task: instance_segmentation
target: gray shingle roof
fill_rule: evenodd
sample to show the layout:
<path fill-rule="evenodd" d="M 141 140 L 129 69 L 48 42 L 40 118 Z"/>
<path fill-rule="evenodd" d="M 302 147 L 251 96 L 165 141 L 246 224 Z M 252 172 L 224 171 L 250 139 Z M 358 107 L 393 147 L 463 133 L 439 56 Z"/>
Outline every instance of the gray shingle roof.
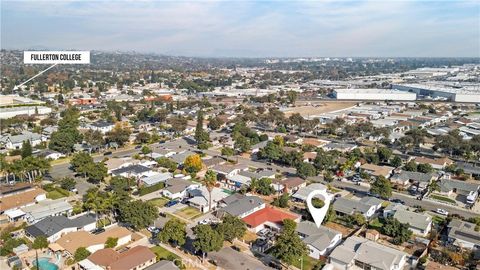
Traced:
<path fill-rule="evenodd" d="M 470 183 L 463 181 L 444 179 L 442 179 L 439 184 L 440 190 L 443 192 L 448 192 L 454 189 L 456 189 L 458 194 L 459 193 L 464 193 L 468 194 L 471 191 L 478 191 L 480 188 L 480 184 Z"/>
<path fill-rule="evenodd" d="M 400 180 L 404 182 L 411 180 L 411 181 L 420 182 L 430 182 L 433 177 L 433 174 L 429 173 L 414 172 L 408 171 L 402 171 L 399 173 L 397 173 L 392 176 L 392 180 Z"/>
<path fill-rule="evenodd" d="M 124 167 L 118 169 L 112 170 L 112 174 L 118 175 L 124 173 L 133 173 L 138 174 L 146 172 L 151 170 L 150 168 L 137 164 L 133 165 L 132 165 Z"/>
<path fill-rule="evenodd" d="M 331 243 L 334 238 L 341 233 L 332 229 L 322 226 L 318 227 L 312 222 L 308 221 L 304 221 L 299 223 L 296 229 L 297 232 L 304 237 L 302 241 L 306 244 L 310 245 L 321 251 L 326 249 Z"/>
<path fill-rule="evenodd" d="M 371 207 L 371 205 L 359 201 L 343 198 L 341 198 L 341 197 L 336 199 L 333 205 L 334 210 L 338 212 L 350 215 L 354 213 L 355 212 L 359 212 L 363 214 L 365 214 Z"/>
<path fill-rule="evenodd" d="M 241 198 L 236 199 L 238 200 L 231 200 L 230 196 L 223 200 L 224 202 L 227 200 L 230 202 L 225 207 L 219 210 L 219 212 L 225 212 L 233 216 L 239 216 L 257 207 L 258 207 L 264 203 L 262 199 L 256 196 L 244 196 Z"/>
<path fill-rule="evenodd" d="M 393 217 L 396 218 L 399 222 L 403 223 L 407 223 L 412 227 L 423 230 L 425 231 L 429 225 L 432 221 L 432 219 L 430 215 L 417 213 L 402 209 L 398 209 L 395 213 Z"/>
<path fill-rule="evenodd" d="M 449 223 L 448 227 L 450 228 L 448 233 L 448 237 L 452 239 L 459 239 L 469 243 L 478 244 L 480 243 L 480 232 L 474 229 L 476 225 L 472 223 L 462 221 L 454 219 Z"/>
<path fill-rule="evenodd" d="M 28 233 L 34 237 L 42 236 L 49 237 L 62 230 L 66 228 L 81 227 L 95 222 L 96 219 L 94 214 L 89 213 L 75 218 L 74 219 L 70 219 L 64 216 L 59 216 L 49 217 L 42 220 L 32 225 L 25 228 Z"/>

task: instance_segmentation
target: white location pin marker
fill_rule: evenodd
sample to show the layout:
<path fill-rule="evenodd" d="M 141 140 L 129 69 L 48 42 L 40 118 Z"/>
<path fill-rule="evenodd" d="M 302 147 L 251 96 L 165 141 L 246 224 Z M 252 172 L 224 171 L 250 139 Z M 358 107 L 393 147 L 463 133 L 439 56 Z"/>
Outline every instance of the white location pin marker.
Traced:
<path fill-rule="evenodd" d="M 314 220 L 317 227 L 320 227 L 328 211 L 330 204 L 331 200 L 333 196 L 327 193 L 326 190 L 313 190 L 307 197 L 307 205 L 310 213 Z M 317 196 L 321 198 L 322 198 L 324 202 L 324 206 L 322 208 L 318 208 L 314 207 L 312 203 L 312 199 Z"/>

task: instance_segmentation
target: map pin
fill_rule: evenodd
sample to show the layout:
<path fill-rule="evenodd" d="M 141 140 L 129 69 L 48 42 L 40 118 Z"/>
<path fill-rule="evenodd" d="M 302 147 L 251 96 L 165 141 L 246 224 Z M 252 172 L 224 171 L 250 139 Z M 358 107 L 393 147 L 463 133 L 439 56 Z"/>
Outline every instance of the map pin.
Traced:
<path fill-rule="evenodd" d="M 317 227 L 320 227 L 328 211 L 330 204 L 331 200 L 333 196 L 327 193 L 326 190 L 313 190 L 307 197 L 307 205 L 310 213 L 314 220 Z M 312 203 L 312 199 L 315 197 L 320 197 L 324 202 L 324 206 L 320 208 L 316 208 Z"/>

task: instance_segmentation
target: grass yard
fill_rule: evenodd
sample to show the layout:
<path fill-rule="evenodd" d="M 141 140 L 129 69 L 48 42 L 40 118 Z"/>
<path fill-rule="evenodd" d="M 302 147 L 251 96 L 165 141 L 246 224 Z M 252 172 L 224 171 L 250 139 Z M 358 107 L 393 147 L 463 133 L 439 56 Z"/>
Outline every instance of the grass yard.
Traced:
<path fill-rule="evenodd" d="M 436 224 L 442 224 L 444 222 L 445 218 L 435 215 L 432 215 L 432 222 Z"/>
<path fill-rule="evenodd" d="M 310 270 L 314 268 L 317 264 L 325 264 L 325 263 L 319 260 L 317 260 L 307 255 L 303 256 L 303 269 L 302 266 L 302 260 L 299 260 L 294 263 L 293 266 L 297 267 L 299 269 Z M 319 269 L 322 267 L 318 268 Z"/>
<path fill-rule="evenodd" d="M 53 200 L 59 199 L 65 197 L 67 197 L 69 194 L 69 192 L 63 189 L 59 188 L 56 188 L 50 191 L 46 194 L 46 197 Z"/>
<path fill-rule="evenodd" d="M 156 198 L 148 201 L 150 202 L 154 205 L 158 207 L 163 207 L 169 200 L 165 198 L 161 197 L 162 198 Z"/>
<path fill-rule="evenodd" d="M 107 226 L 111 224 L 111 221 L 110 220 L 106 218 L 102 218 L 102 219 L 97 220 L 97 225 L 96 223 L 97 228 L 101 228 Z"/>
<path fill-rule="evenodd" d="M 157 260 L 161 260 L 163 259 L 173 261 L 177 260 L 181 261 L 181 258 L 177 255 L 160 246 L 155 246 L 150 248 L 152 252 L 153 252 L 156 254 L 157 258 Z"/>
<path fill-rule="evenodd" d="M 442 196 L 434 194 L 431 194 L 430 197 L 436 200 L 443 201 L 449 203 L 451 203 L 456 205 L 456 204 L 455 200 L 451 199 L 447 197 Z"/>
<path fill-rule="evenodd" d="M 374 219 L 370 222 L 369 227 L 369 228 L 374 229 L 380 231 L 383 226 L 383 224 L 379 219 L 378 217 Z"/>
<path fill-rule="evenodd" d="M 174 214 L 184 218 L 187 219 L 193 219 L 203 214 L 197 209 L 189 206 L 174 212 Z"/>

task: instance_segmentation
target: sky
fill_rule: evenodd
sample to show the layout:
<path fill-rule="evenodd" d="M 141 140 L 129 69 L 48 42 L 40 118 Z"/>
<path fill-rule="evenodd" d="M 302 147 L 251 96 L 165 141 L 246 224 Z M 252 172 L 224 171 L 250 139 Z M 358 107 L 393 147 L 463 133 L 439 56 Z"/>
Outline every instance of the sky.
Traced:
<path fill-rule="evenodd" d="M 332 0 L 326 1 L 166 1 L 75 1 L 71 0 L 57 1 L 18 1 L 1 0 L 1 49 L 26 49 L 33 48 L 151 52 L 169 55 L 212 57 L 480 57 L 480 1 L 421 1 L 405 0 L 367 1 L 363 0 L 353 1 Z"/>

